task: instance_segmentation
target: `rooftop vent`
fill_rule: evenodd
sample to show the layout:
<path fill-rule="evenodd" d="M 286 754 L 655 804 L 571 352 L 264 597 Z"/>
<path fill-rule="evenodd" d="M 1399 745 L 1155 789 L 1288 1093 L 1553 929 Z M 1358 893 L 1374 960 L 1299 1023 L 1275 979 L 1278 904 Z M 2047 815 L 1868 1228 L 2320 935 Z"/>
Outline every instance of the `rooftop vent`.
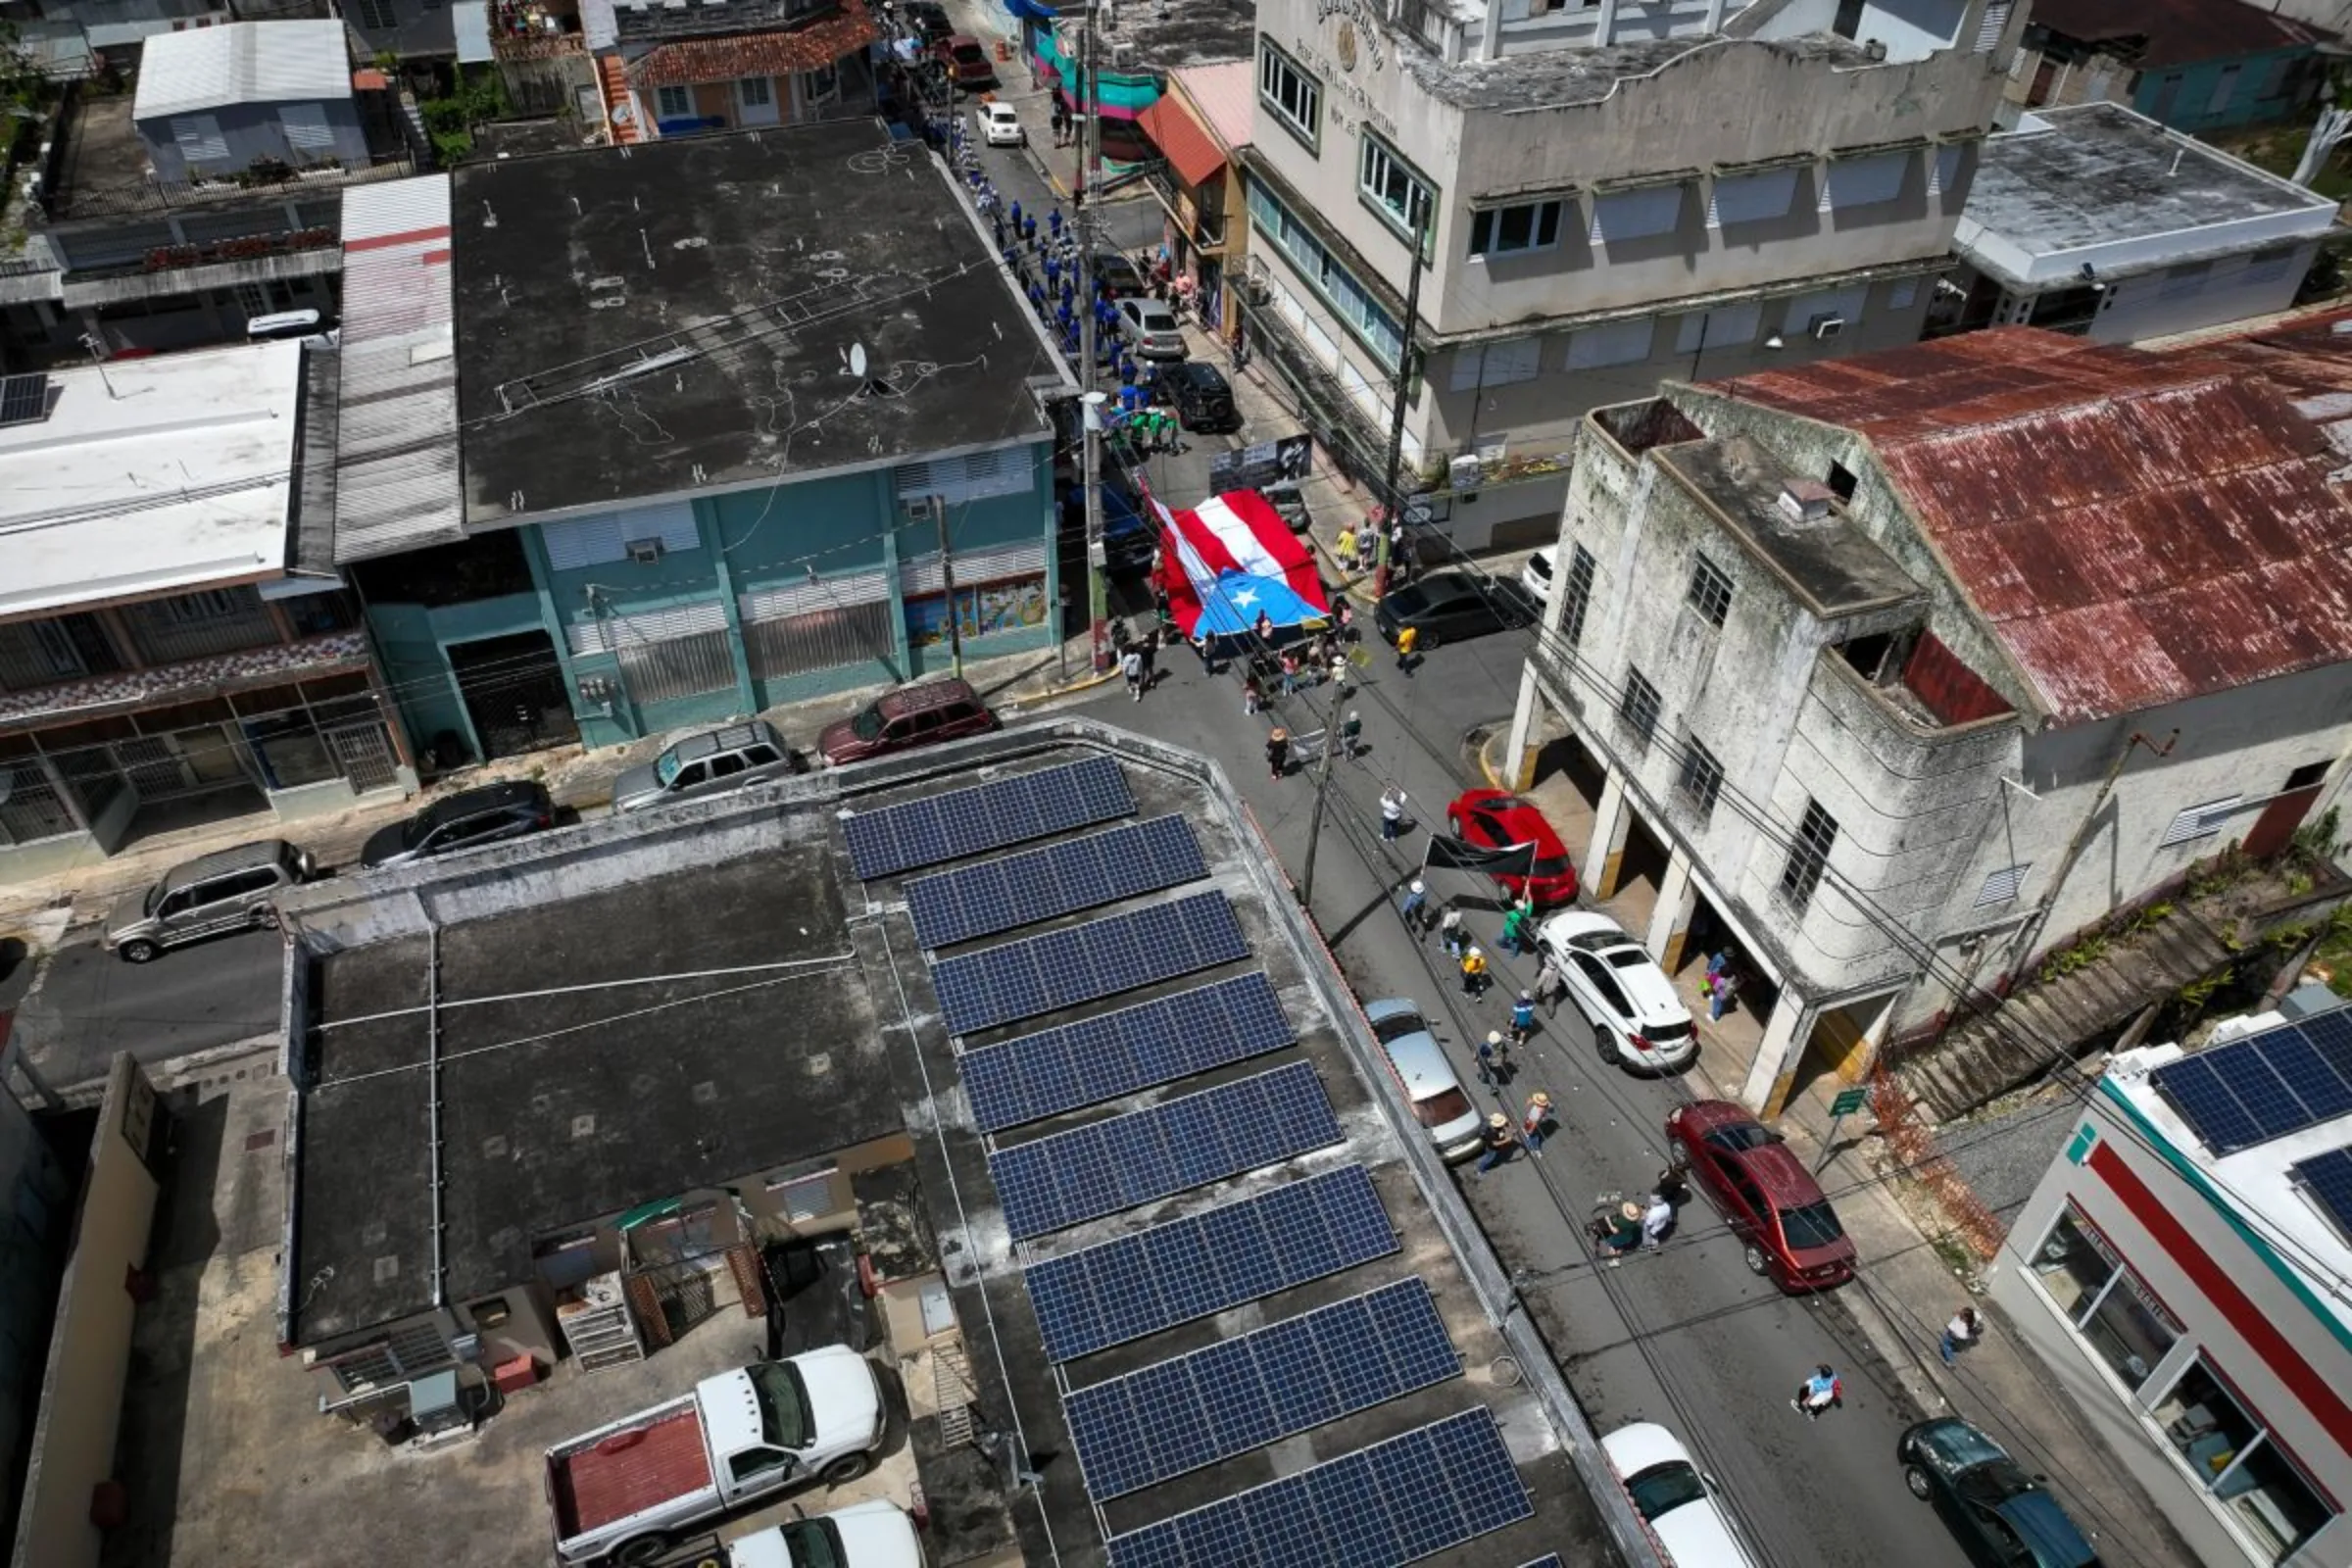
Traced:
<path fill-rule="evenodd" d="M 1827 485 L 1811 480 L 1789 480 L 1785 483 L 1779 498 L 1779 505 L 1783 513 L 1793 521 L 1816 522 L 1830 517 L 1835 494 Z"/>

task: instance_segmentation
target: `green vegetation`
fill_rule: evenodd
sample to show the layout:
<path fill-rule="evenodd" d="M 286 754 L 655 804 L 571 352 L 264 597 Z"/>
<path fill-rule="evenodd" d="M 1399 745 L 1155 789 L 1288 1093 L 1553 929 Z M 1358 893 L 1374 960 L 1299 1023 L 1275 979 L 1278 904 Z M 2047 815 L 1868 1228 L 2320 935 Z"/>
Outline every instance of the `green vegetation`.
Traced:
<path fill-rule="evenodd" d="M 424 124 L 432 141 L 437 161 L 444 167 L 453 166 L 471 154 L 473 146 L 472 129 L 483 122 L 503 117 L 511 110 L 504 87 L 495 67 L 459 68 L 452 90 L 447 96 L 426 100 L 419 106 Z"/>

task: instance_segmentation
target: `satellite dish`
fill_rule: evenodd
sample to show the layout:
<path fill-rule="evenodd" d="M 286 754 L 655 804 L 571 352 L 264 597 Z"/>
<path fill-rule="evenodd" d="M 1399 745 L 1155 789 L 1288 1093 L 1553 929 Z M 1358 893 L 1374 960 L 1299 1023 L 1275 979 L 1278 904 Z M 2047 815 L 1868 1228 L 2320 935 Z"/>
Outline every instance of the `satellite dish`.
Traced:
<path fill-rule="evenodd" d="M 849 352 L 849 368 L 852 375 L 862 380 L 866 376 L 867 365 L 866 353 L 861 343 L 854 343 Z"/>

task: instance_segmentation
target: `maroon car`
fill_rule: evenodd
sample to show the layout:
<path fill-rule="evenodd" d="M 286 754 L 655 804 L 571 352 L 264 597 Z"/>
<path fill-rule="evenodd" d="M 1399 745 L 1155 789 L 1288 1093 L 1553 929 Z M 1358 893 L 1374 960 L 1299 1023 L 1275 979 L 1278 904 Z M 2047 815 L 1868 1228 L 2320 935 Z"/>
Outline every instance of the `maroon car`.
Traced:
<path fill-rule="evenodd" d="M 816 749 L 827 763 L 838 765 L 936 742 L 988 732 L 998 727 L 997 718 L 974 690 L 963 680 L 947 680 L 887 692 L 854 716 L 825 727 L 817 738 Z"/>
<path fill-rule="evenodd" d="M 1684 1163 L 1744 1244 L 1746 1265 L 1787 1292 L 1799 1293 L 1835 1287 L 1852 1278 L 1856 1250 L 1813 1176 L 1781 1139 L 1736 1102 L 1702 1099 L 1670 1111 L 1664 1128 L 1677 1159 Z"/>
<path fill-rule="evenodd" d="M 933 56 L 945 69 L 956 86 L 969 89 L 994 86 L 997 80 L 992 61 L 982 44 L 973 35 L 954 34 L 934 42 Z"/>

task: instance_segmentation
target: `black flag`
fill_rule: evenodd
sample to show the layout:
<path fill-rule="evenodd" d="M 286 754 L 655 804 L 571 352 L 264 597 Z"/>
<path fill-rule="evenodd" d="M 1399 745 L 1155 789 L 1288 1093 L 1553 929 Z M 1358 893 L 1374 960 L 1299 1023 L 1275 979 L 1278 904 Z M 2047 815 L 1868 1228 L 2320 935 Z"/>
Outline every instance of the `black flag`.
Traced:
<path fill-rule="evenodd" d="M 1427 842 L 1424 864 L 1430 868 L 1477 871 L 1489 874 L 1525 877 L 1531 875 L 1539 847 L 1533 842 L 1493 849 L 1483 849 L 1454 838 L 1433 834 Z"/>

